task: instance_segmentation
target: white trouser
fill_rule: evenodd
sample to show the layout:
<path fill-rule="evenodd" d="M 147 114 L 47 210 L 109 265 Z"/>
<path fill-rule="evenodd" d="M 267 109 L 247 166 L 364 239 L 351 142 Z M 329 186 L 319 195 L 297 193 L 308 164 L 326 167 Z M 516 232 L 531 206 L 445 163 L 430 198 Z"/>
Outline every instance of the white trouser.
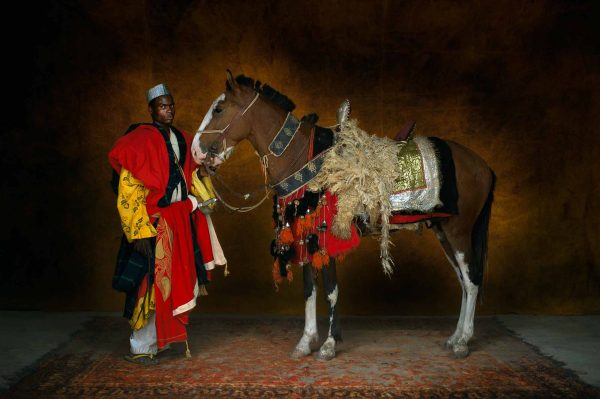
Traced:
<path fill-rule="evenodd" d="M 157 352 L 157 339 L 155 323 L 155 313 L 153 312 L 147 324 L 141 329 L 133 331 L 130 337 L 130 352 L 133 354 L 151 354 L 155 355 Z"/>

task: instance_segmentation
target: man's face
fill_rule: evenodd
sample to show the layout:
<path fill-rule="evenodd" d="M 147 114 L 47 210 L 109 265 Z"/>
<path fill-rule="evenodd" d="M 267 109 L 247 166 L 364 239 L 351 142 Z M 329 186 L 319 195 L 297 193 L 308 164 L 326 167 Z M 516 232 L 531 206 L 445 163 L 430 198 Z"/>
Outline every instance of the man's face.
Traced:
<path fill-rule="evenodd" d="M 158 123 L 164 125 L 171 125 L 173 121 L 175 114 L 175 105 L 173 99 L 171 95 L 164 95 L 166 96 L 161 96 L 155 99 L 149 104 L 148 108 L 153 120 Z"/>

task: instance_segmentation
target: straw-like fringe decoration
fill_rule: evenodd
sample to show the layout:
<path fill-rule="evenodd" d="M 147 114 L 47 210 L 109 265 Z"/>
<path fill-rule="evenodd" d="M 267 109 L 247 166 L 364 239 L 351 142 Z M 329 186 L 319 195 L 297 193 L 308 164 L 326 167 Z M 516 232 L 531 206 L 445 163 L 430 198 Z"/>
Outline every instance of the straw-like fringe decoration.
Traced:
<path fill-rule="evenodd" d="M 343 240 L 351 237 L 351 224 L 355 215 L 368 215 L 372 229 L 376 229 L 379 221 L 380 225 L 380 254 L 384 272 L 389 275 L 392 271 L 393 261 L 389 253 L 390 240 L 389 235 L 389 218 L 393 209 L 389 199 L 393 192 L 395 179 L 400 175 L 398 153 L 404 143 L 371 135 L 359 128 L 355 119 L 342 124 L 340 132 L 336 136 L 336 143 L 326 156 L 320 172 L 308 185 L 308 189 L 312 191 L 328 190 L 338 198 L 336 215 L 333 220 L 332 233 Z"/>

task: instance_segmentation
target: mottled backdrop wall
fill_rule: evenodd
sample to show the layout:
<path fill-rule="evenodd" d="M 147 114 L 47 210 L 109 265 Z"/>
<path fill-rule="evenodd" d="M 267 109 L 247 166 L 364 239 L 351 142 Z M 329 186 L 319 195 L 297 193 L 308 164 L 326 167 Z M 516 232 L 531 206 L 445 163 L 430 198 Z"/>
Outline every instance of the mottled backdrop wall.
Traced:
<path fill-rule="evenodd" d="M 131 122 L 148 121 L 143 91 L 158 82 L 168 82 L 177 102 L 176 125 L 193 133 L 213 99 L 223 91 L 226 67 L 269 83 L 297 102 L 297 116 L 317 111 L 322 125 L 332 125 L 338 103 L 348 97 L 363 128 L 377 135 L 393 136 L 410 118 L 418 122 L 418 133 L 460 141 L 484 157 L 499 175 L 490 234 L 490 256 L 481 313 L 596 313 L 600 311 L 600 253 L 599 50 L 598 33 L 592 27 L 600 18 L 593 2 L 530 1 L 463 2 L 443 1 L 147 1 L 132 2 L 72 0 L 20 7 L 3 28 L 6 41 L 3 82 L 2 191 L 3 218 L 0 305 L 6 309 L 120 310 L 123 297 L 109 288 L 120 233 L 106 153 Z M 431 231 L 420 237 L 407 231 L 394 234 L 396 266 L 392 280 L 385 277 L 378 262 L 378 243 L 368 238 L 339 268 L 342 314 L 453 314 L 459 310 L 459 285 Z M 209 296 L 200 300 L 197 312 L 302 313 L 300 278 L 274 292 L 268 248 L 272 235 L 269 203 L 252 213 L 234 216 L 221 209 L 214 217 L 230 266 L 231 276 L 216 272 Z M 261 183 L 258 161 L 247 144 L 223 170 L 224 179 L 240 190 L 253 190 Z"/>

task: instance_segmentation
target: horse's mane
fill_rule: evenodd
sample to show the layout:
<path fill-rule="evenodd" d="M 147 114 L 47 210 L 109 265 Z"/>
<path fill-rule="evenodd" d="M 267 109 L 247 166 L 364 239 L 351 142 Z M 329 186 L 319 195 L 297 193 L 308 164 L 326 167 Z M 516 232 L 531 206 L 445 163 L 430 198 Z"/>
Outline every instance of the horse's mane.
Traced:
<path fill-rule="evenodd" d="M 287 112 L 292 112 L 295 108 L 295 104 L 286 96 L 271 87 L 267 83 L 263 84 L 259 81 L 255 81 L 255 80 L 242 74 L 243 75 L 238 75 L 235 79 L 238 84 L 248 87 L 256 91 L 264 96 L 280 107 Z"/>

